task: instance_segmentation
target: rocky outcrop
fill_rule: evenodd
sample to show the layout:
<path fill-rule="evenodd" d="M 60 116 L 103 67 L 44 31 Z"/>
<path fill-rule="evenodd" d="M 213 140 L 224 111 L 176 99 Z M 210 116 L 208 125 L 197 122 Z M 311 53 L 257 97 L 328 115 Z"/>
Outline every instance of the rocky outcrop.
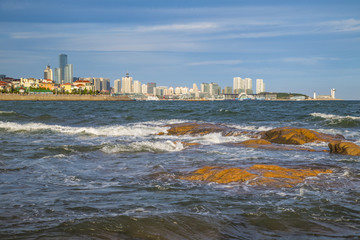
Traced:
<path fill-rule="evenodd" d="M 283 128 L 278 128 L 263 132 L 262 134 L 262 138 L 273 143 L 283 144 L 300 145 L 307 143 L 314 142 L 329 142 L 344 139 L 341 135 L 334 136 L 326 134 L 303 128 L 281 127 Z"/>
<path fill-rule="evenodd" d="M 356 156 L 360 156 L 360 146 L 350 142 L 344 142 L 336 141 L 334 142 L 330 142 L 328 145 L 330 149 L 330 153 L 340 154 Z"/>
<path fill-rule="evenodd" d="M 238 146 L 238 145 L 251 148 L 255 148 L 271 150 L 293 151 L 299 151 L 318 152 L 329 152 L 326 150 L 315 150 L 315 149 L 298 146 L 277 144 L 273 144 L 270 142 L 266 140 L 262 139 L 251 139 L 238 143 L 233 143 L 232 145 Z"/>
<path fill-rule="evenodd" d="M 186 135 L 204 135 L 212 133 L 220 133 L 225 136 L 231 136 L 246 135 L 252 137 L 258 137 L 259 133 L 248 131 L 244 131 L 237 129 L 224 126 L 219 124 L 205 123 L 182 123 L 178 124 L 172 124 L 167 126 L 170 127 L 167 131 L 167 135 L 173 135 L 177 136 Z M 159 135 L 163 135 L 166 133 L 162 132 L 161 132 L 157 134 Z"/>
<path fill-rule="evenodd" d="M 193 172 L 188 175 L 179 177 L 181 179 L 191 181 L 198 181 L 215 182 L 221 184 L 225 184 L 235 182 L 240 182 L 238 183 L 246 182 L 251 185 L 265 186 L 270 187 L 293 187 L 297 184 L 303 182 L 308 177 L 312 177 L 321 174 L 325 174 L 332 173 L 332 170 L 316 169 L 304 169 L 286 168 L 275 165 L 264 165 L 258 164 L 245 169 L 237 168 L 227 168 L 212 166 L 207 166 Z"/>

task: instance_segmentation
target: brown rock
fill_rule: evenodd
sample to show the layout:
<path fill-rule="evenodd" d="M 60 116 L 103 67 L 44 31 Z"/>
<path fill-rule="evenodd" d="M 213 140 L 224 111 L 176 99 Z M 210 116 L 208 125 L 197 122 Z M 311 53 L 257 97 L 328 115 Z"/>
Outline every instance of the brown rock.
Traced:
<path fill-rule="evenodd" d="M 240 143 L 242 145 L 250 146 L 257 145 L 269 145 L 272 143 L 268 141 L 263 139 L 249 139 L 251 140 L 247 140 Z"/>
<path fill-rule="evenodd" d="M 333 141 L 339 138 L 330 135 L 321 133 L 311 130 L 303 128 L 281 127 L 283 128 L 278 128 L 267 131 L 262 133 L 262 138 L 269 141 L 273 143 L 284 144 L 301 145 L 306 143 L 315 142 L 328 142 Z"/>
<path fill-rule="evenodd" d="M 213 124 L 207 123 L 182 123 L 180 124 L 173 124 L 168 126 L 172 127 L 168 130 L 168 135 L 176 135 L 176 136 L 189 134 L 190 135 L 203 135 L 211 133 L 224 132 L 225 128 L 224 127 Z"/>
<path fill-rule="evenodd" d="M 360 146 L 350 142 L 344 142 L 336 141 L 334 142 L 330 142 L 328 145 L 330 149 L 330 153 L 340 154 L 356 156 L 360 156 Z"/>
<path fill-rule="evenodd" d="M 309 148 L 295 146 L 275 145 L 268 141 L 263 139 L 251 139 L 243 142 L 237 143 L 232 144 L 235 145 L 241 145 L 245 147 L 256 148 L 271 150 L 293 151 L 299 151 L 318 152 L 327 152 L 327 150 L 316 150 Z"/>
<path fill-rule="evenodd" d="M 225 136 L 231 136 L 246 135 L 252 137 L 258 137 L 259 133 L 252 132 L 250 131 L 246 131 L 228 127 L 221 125 L 217 124 L 205 123 L 181 123 L 179 124 L 175 124 L 167 125 L 171 128 L 167 131 L 167 135 L 174 135 L 178 136 L 183 135 L 204 135 L 212 133 L 220 133 Z M 161 133 L 157 134 L 161 136 Z"/>
<path fill-rule="evenodd" d="M 189 175 L 180 177 L 180 179 L 192 181 L 201 181 L 214 182 L 224 184 L 234 182 L 247 182 L 251 185 L 257 185 L 271 187 L 292 187 L 299 183 L 303 182 L 307 177 L 316 176 L 320 174 L 325 174 L 332 173 L 332 170 L 312 169 L 298 169 L 286 168 L 275 165 L 264 165 L 258 164 L 248 168 L 243 169 L 239 168 L 224 168 L 211 166 L 207 166 L 197 170 L 190 174 Z"/>

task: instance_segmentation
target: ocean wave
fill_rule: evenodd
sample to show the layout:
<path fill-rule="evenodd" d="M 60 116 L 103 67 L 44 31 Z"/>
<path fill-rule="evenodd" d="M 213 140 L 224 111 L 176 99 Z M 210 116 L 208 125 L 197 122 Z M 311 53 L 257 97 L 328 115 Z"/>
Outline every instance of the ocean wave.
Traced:
<path fill-rule="evenodd" d="M 13 114 L 17 112 L 11 111 L 0 111 L 0 114 Z"/>
<path fill-rule="evenodd" d="M 127 145 L 123 144 L 110 145 L 104 146 L 101 150 L 106 153 L 111 154 L 117 153 L 134 152 L 151 152 L 155 153 L 160 152 L 169 152 L 180 151 L 184 149 L 183 143 L 179 142 L 175 142 L 168 140 L 166 141 L 146 141 L 134 142 Z"/>
<path fill-rule="evenodd" d="M 141 123 L 129 125 L 113 125 L 101 127 L 76 127 L 56 125 L 51 125 L 40 123 L 26 123 L 22 124 L 13 122 L 6 122 L 0 121 L 0 129 L 12 132 L 40 132 L 44 131 L 55 132 L 66 134 L 75 134 L 73 135 L 82 134 L 86 134 L 98 136 L 146 136 L 150 135 L 155 134 L 162 131 L 166 131 L 166 127 L 152 125 Z"/>
<path fill-rule="evenodd" d="M 356 116 L 352 116 L 348 115 L 344 116 L 331 114 L 319 113 L 315 113 L 317 112 L 309 114 L 312 116 L 312 117 L 324 119 L 325 123 L 325 125 L 329 126 L 338 127 L 356 127 L 360 126 L 360 117 Z"/>

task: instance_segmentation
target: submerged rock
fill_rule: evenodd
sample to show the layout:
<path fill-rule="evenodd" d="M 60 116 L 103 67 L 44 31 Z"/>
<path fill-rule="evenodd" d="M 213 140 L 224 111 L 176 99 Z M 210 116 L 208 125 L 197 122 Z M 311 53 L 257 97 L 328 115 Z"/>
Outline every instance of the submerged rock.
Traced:
<path fill-rule="evenodd" d="M 252 139 L 237 143 L 231 144 L 236 146 L 238 145 L 246 147 L 263 149 L 272 150 L 291 151 L 299 151 L 318 152 L 330 152 L 327 150 L 317 150 L 310 148 L 303 147 L 297 146 L 282 145 L 278 144 L 273 144 L 270 142 L 266 140 L 262 139 Z"/>
<path fill-rule="evenodd" d="M 330 153 L 340 154 L 356 156 L 360 156 L 360 146 L 350 142 L 344 142 L 336 141 L 334 142 L 330 142 L 328 145 L 330 149 Z"/>
<path fill-rule="evenodd" d="M 207 166 L 197 170 L 186 176 L 181 176 L 180 179 L 192 181 L 199 181 L 214 182 L 222 184 L 225 184 L 233 182 L 246 182 L 251 185 L 255 185 L 271 187 L 293 187 L 297 184 L 303 182 L 308 177 L 312 177 L 321 174 L 325 174 L 332 173 L 332 170 L 314 169 L 302 169 L 286 168 L 275 165 L 267 165 L 257 164 L 245 169 L 237 168 L 227 168 L 212 166 Z"/>
<path fill-rule="evenodd" d="M 283 128 L 276 128 L 262 133 L 262 139 L 267 140 L 273 143 L 284 144 L 301 145 L 306 143 L 317 142 L 328 142 L 343 139 L 343 136 L 334 136 L 318 132 L 304 128 L 281 127 Z"/>

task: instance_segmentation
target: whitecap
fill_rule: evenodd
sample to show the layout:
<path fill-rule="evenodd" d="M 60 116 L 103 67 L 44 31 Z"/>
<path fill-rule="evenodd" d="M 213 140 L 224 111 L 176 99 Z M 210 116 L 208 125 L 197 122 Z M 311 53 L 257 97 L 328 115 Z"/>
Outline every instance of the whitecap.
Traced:
<path fill-rule="evenodd" d="M 336 119 L 338 120 L 347 119 L 360 120 L 360 117 L 354 116 L 348 116 L 350 115 L 343 116 L 331 114 L 320 113 L 316 113 L 317 112 L 309 114 L 314 117 L 318 117 L 326 119 Z"/>
<path fill-rule="evenodd" d="M 168 130 L 167 128 L 162 126 L 157 126 L 141 123 L 134 124 L 130 125 L 112 125 L 100 127 L 75 127 L 56 125 L 51 125 L 40 123 L 27 123 L 23 124 L 12 122 L 6 122 L 0 121 L 0 128 L 10 131 L 14 132 L 21 131 L 48 131 L 57 132 L 65 134 L 87 134 L 99 136 L 146 136 L 158 133 L 159 132 Z"/>
<path fill-rule="evenodd" d="M 0 111 L 0 114 L 12 114 L 17 112 L 11 111 Z"/>
<path fill-rule="evenodd" d="M 183 143 L 179 142 L 175 142 L 167 140 L 168 141 L 142 141 L 130 143 L 129 145 L 120 144 L 104 146 L 101 150 L 102 151 L 109 154 L 127 152 L 171 152 L 180 151 L 184 149 Z"/>

